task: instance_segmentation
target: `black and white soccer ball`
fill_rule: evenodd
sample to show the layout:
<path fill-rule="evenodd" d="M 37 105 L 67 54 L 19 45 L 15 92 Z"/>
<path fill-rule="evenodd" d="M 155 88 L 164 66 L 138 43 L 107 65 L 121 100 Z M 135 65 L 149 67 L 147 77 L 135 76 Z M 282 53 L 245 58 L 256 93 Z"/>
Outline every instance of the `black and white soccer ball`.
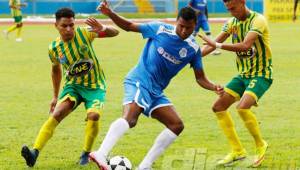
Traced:
<path fill-rule="evenodd" d="M 123 156 L 116 156 L 112 157 L 109 161 L 109 165 L 111 169 L 112 170 L 132 170 L 132 165 L 128 158 L 127 158 Z"/>

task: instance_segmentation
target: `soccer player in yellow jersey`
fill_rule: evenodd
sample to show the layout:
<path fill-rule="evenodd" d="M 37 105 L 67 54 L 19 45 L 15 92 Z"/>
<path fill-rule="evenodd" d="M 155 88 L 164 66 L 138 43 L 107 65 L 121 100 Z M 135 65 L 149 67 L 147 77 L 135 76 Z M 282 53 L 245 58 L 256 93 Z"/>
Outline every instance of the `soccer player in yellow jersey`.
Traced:
<path fill-rule="evenodd" d="M 235 130 L 233 121 L 230 114 L 227 109 L 238 100 L 237 110 L 246 127 L 255 140 L 256 148 L 256 152 L 255 159 L 252 165 L 254 167 L 258 167 L 264 159 L 268 144 L 263 138 L 260 131 L 258 122 L 254 113 L 250 110 L 252 106 L 256 105 L 258 101 L 267 90 L 268 90 L 272 83 L 272 56 L 269 41 L 269 29 L 266 20 L 264 16 L 248 9 L 245 4 L 245 0 L 223 0 L 224 3 L 227 9 L 233 16 L 223 27 L 222 31 L 214 41 L 204 36 L 200 36 L 209 45 L 202 48 L 202 55 L 204 56 L 217 48 L 235 52 L 237 56 L 236 59 L 236 63 L 239 74 L 230 81 L 226 86 L 224 95 L 219 97 L 212 107 L 217 117 L 218 121 L 232 148 L 232 151 L 223 159 L 217 163 L 225 166 L 230 165 L 235 161 L 244 159 L 246 156 L 246 151 L 242 145 Z M 232 38 L 232 44 L 227 43 L 223 43 L 230 35 Z"/>
<path fill-rule="evenodd" d="M 61 8 L 55 13 L 56 19 L 55 25 L 60 35 L 58 38 L 49 45 L 49 56 L 52 63 L 52 72 L 53 98 L 50 105 L 50 110 L 51 114 L 46 122 L 42 126 L 31 150 L 26 146 L 22 147 L 21 153 L 29 167 L 35 166 L 34 165 L 40 152 L 47 142 L 52 136 L 57 125 L 81 103 L 84 103 L 87 114 L 87 121 L 85 133 L 85 138 L 83 152 L 78 163 L 83 165 L 88 163 L 88 155 L 92 148 L 95 139 L 98 133 L 98 122 L 99 118 L 102 113 L 106 90 L 105 76 L 94 51 L 92 44 L 94 38 L 112 37 L 118 35 L 119 31 L 112 27 L 103 25 L 93 18 L 86 19 L 86 23 L 90 27 L 79 27 L 75 28 L 75 19 L 74 12 L 68 8 Z M 62 91 L 58 97 L 62 76 L 62 72 L 64 73 L 65 83 Z"/>
<path fill-rule="evenodd" d="M 25 7 L 28 5 L 25 3 L 21 3 L 21 1 L 19 0 L 9 0 L 9 6 L 11 10 L 11 13 L 14 19 L 15 25 L 12 26 L 6 30 L 3 31 L 5 37 L 8 39 L 8 34 L 13 31 L 16 30 L 17 30 L 17 36 L 16 40 L 17 42 L 21 42 L 22 41 L 21 34 L 22 27 L 23 25 L 22 20 L 22 16 L 21 7 Z"/>

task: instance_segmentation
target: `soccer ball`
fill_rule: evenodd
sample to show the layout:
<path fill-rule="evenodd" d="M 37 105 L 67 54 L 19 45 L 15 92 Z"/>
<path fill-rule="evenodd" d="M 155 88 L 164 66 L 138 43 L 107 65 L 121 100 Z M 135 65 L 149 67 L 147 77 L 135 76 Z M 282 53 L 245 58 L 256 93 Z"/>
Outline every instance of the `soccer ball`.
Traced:
<path fill-rule="evenodd" d="M 132 165 L 131 163 L 126 157 L 122 156 L 116 156 L 112 157 L 109 161 L 109 165 L 111 169 L 112 170 L 130 170 L 132 169 Z"/>

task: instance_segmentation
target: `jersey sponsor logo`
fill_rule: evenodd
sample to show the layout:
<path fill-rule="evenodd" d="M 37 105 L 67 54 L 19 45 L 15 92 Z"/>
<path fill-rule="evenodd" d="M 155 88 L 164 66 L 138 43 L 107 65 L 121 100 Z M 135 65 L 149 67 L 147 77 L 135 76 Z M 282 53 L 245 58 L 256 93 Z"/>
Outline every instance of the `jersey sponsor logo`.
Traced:
<path fill-rule="evenodd" d="M 71 65 L 67 71 L 67 75 L 70 76 L 75 76 L 75 77 L 87 74 L 93 67 L 93 61 L 90 59 L 80 59 L 80 60 L 76 62 L 72 65 Z"/>
<path fill-rule="evenodd" d="M 236 52 L 236 53 L 239 58 L 250 58 L 254 57 L 254 56 L 256 53 L 256 51 L 254 47 L 251 48 L 246 51 L 238 52 Z"/>
<path fill-rule="evenodd" d="M 187 49 L 186 48 L 182 48 L 179 52 L 180 57 L 183 58 L 187 56 Z"/>
<path fill-rule="evenodd" d="M 67 57 L 64 55 L 60 55 L 59 57 L 59 61 L 61 64 L 65 64 L 67 61 Z"/>
<path fill-rule="evenodd" d="M 162 25 L 163 26 L 160 26 L 157 32 L 157 35 L 161 33 L 165 33 L 169 34 L 174 35 L 174 31 L 166 28 Z"/>
<path fill-rule="evenodd" d="M 233 26 L 232 29 L 232 33 L 233 39 L 237 39 L 238 37 L 238 30 L 236 26 Z"/>
<path fill-rule="evenodd" d="M 157 52 L 163 57 L 174 64 L 180 64 L 181 62 L 181 61 L 176 59 L 176 57 L 172 56 L 172 55 L 165 51 L 163 47 L 158 47 Z"/>

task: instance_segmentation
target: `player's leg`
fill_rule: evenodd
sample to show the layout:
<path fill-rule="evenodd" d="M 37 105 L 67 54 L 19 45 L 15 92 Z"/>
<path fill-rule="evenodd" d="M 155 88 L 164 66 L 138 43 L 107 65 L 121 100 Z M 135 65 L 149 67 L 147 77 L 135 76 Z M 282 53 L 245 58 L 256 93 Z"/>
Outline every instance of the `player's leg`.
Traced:
<path fill-rule="evenodd" d="M 67 99 L 56 107 L 53 113 L 43 125 L 40 130 L 35 141 L 32 151 L 25 145 L 22 147 L 21 153 L 25 160 L 26 160 L 26 164 L 30 167 L 33 167 L 40 152 L 47 142 L 52 136 L 54 132 L 55 129 L 61 120 L 62 120 L 72 111 L 74 104 L 74 102 L 68 99 Z"/>
<path fill-rule="evenodd" d="M 153 106 L 152 113 L 150 110 L 150 115 L 165 125 L 166 127 L 156 138 L 151 148 L 146 155 L 143 160 L 140 164 L 138 168 L 139 170 L 150 169 L 153 163 L 164 151 L 170 144 L 172 144 L 179 134 L 183 131 L 184 127 L 183 123 L 181 119 L 175 109 L 166 97 L 162 97 L 162 98 L 155 102 Z"/>
<path fill-rule="evenodd" d="M 143 93 L 140 88 L 139 85 L 129 84 L 125 83 L 124 86 L 125 93 L 123 109 L 123 117 L 116 120 L 111 124 L 109 129 L 101 145 L 97 151 L 93 152 L 90 153 L 90 159 L 96 163 L 100 169 L 107 170 L 108 168 L 107 164 L 107 160 L 106 160 L 110 152 L 119 139 L 122 137 L 129 128 L 133 128 L 136 124 L 139 116 L 144 109 L 142 108 L 145 108 L 140 101 L 142 99 Z"/>
<path fill-rule="evenodd" d="M 200 30 L 201 24 L 199 21 L 200 21 L 199 18 L 199 16 L 197 19 L 197 23 L 194 31 L 192 35 L 193 35 L 195 38 Z"/>
<path fill-rule="evenodd" d="M 267 91 L 270 86 L 272 82 L 263 78 L 256 78 L 248 80 L 247 84 L 249 84 L 237 107 L 237 110 L 245 125 L 248 130 L 253 137 L 255 141 L 256 147 L 256 154 L 255 159 L 253 165 L 254 167 L 258 167 L 262 162 L 264 159 L 265 155 L 268 145 L 266 141 L 262 137 L 258 122 L 254 113 L 250 110 L 252 106 L 257 104 L 259 98 Z"/>
<path fill-rule="evenodd" d="M 73 110 L 81 103 L 80 99 L 76 92 L 76 90 L 73 86 L 69 85 L 71 86 L 65 86 L 61 93 L 59 97 L 59 100 L 54 110 L 54 111 L 48 119 L 43 125 L 40 130 L 34 143 L 33 148 L 31 151 L 26 145 L 22 147 L 22 152 L 21 150 L 22 155 L 25 159 L 28 166 L 32 167 L 35 163 L 38 155 L 47 142 L 52 136 L 57 125 Z"/>
<path fill-rule="evenodd" d="M 219 124 L 230 144 L 232 151 L 221 160 L 217 163 L 220 165 L 224 165 L 227 166 L 232 164 L 235 161 L 240 160 L 246 157 L 246 152 L 241 143 L 235 129 L 233 120 L 232 119 L 231 115 L 227 109 L 236 101 L 240 99 L 239 98 L 245 89 L 241 83 L 241 81 L 239 77 L 234 77 L 230 83 L 228 83 L 225 89 L 226 93 L 222 96 L 220 96 L 214 104 L 212 109 L 213 109 L 217 118 Z"/>
<path fill-rule="evenodd" d="M 90 159 L 96 163 L 101 170 L 101 168 L 104 170 L 108 170 L 107 159 L 110 152 L 119 139 L 122 137 L 129 128 L 133 128 L 136 124 L 139 116 L 143 109 L 134 102 L 132 103 L 126 104 L 123 108 L 123 117 L 116 120 L 111 124 L 109 129 L 100 147 L 97 151 L 93 152 L 90 153 Z"/>
<path fill-rule="evenodd" d="M 105 91 L 104 91 L 100 89 L 87 89 L 83 88 L 79 90 L 85 104 L 85 107 L 87 111 L 87 117 L 86 122 L 87 120 L 85 131 L 85 135 L 84 142 L 83 151 L 80 157 L 79 163 L 80 165 L 84 165 L 88 163 L 89 161 L 89 154 L 91 151 L 95 140 L 99 132 L 99 120 L 102 115 L 105 98 Z"/>
<path fill-rule="evenodd" d="M 23 25 L 22 20 L 22 16 L 18 16 L 18 19 L 17 22 L 18 20 L 17 25 L 16 40 L 18 42 L 22 42 L 21 33 Z"/>
<path fill-rule="evenodd" d="M 16 17 L 12 17 L 14 18 L 14 22 L 15 24 L 10 27 L 6 30 L 3 31 L 4 36 L 7 40 L 8 38 L 8 34 L 12 32 L 17 29 L 18 18 Z"/>

